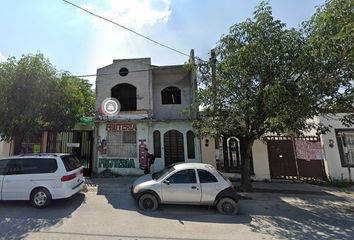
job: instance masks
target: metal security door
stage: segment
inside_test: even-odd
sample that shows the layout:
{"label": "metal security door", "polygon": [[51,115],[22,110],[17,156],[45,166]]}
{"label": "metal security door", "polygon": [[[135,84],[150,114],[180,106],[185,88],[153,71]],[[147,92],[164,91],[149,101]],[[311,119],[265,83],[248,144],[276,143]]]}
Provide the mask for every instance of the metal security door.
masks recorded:
{"label": "metal security door", "polygon": [[298,178],[298,174],[295,156],[294,149],[293,141],[291,137],[267,137],[267,143],[269,162],[270,172],[271,178],[276,179],[291,179]]}
{"label": "metal security door", "polygon": [[70,131],[68,132],[58,132],[60,133],[51,132],[50,131],[48,135],[47,152],[56,153],[72,153],[76,155],[80,160],[81,164],[84,168],[84,175],[89,176],[92,171],[92,159],[93,137],[93,131]]}
{"label": "metal security door", "polygon": [[180,132],[176,130],[170,130],[164,134],[164,148],[165,162],[165,166],[168,166],[174,163],[179,162],[183,162],[185,161],[184,154],[184,149],[183,134]]}

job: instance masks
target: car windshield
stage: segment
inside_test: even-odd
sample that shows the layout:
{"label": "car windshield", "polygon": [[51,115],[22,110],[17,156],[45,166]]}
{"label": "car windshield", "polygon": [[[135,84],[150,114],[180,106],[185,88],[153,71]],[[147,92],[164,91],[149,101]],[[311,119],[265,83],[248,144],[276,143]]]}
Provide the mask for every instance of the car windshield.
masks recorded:
{"label": "car windshield", "polygon": [[171,165],[172,166],[169,166],[165,168],[158,172],[156,172],[152,174],[152,178],[155,180],[159,180],[158,181],[160,180],[170,173],[176,169]]}

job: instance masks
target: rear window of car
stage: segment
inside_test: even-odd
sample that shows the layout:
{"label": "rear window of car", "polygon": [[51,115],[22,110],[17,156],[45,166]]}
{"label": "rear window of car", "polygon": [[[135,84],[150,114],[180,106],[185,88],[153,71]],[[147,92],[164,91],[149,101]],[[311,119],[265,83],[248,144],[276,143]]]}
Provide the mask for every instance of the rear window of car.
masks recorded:
{"label": "rear window of car", "polygon": [[61,158],[63,161],[65,167],[68,172],[71,171],[75,170],[76,169],[81,167],[81,165],[79,159],[77,157],[70,155],[68,156],[62,156]]}
{"label": "rear window of car", "polygon": [[213,183],[218,182],[217,178],[212,174],[209,172],[205,170],[199,169],[197,169],[197,170],[199,177],[200,183]]}
{"label": "rear window of car", "polygon": [[229,181],[229,180],[222,172],[218,171],[219,174],[223,177],[225,181]]}

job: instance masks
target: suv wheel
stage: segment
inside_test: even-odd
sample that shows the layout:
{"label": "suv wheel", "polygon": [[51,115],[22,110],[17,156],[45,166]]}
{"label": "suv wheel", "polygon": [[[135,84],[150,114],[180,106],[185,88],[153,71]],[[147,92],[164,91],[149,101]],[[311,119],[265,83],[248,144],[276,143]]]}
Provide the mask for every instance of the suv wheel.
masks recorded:
{"label": "suv wheel", "polygon": [[44,188],[37,188],[32,191],[30,200],[33,206],[34,206],[38,208],[45,208],[51,203],[52,199],[52,197],[48,190]]}
{"label": "suv wheel", "polygon": [[233,199],[231,198],[225,197],[221,199],[220,199],[217,204],[217,209],[221,214],[234,215],[238,213],[238,206],[237,202]]}
{"label": "suv wheel", "polygon": [[138,200],[138,205],[141,210],[146,211],[155,211],[158,207],[158,202],[155,196],[151,194],[143,194]]}

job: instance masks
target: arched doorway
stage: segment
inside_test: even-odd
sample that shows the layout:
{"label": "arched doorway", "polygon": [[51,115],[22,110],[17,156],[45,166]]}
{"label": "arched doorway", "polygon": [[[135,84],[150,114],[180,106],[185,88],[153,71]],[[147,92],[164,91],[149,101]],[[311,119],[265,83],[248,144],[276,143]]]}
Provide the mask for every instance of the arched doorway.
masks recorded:
{"label": "arched doorway", "polygon": [[184,154],[184,149],[183,134],[180,132],[176,130],[170,130],[164,134],[164,148],[165,166],[168,166],[174,163],[179,162],[183,162],[185,161]]}
{"label": "arched doorway", "polygon": [[229,168],[231,168],[240,169],[241,165],[241,154],[240,141],[238,138],[234,137],[229,137],[227,140],[227,144],[229,156],[228,160],[229,160],[228,164]]}
{"label": "arched doorway", "polygon": [[[242,137],[230,136],[222,136],[218,141],[218,152],[220,167],[220,169],[226,172],[240,172],[242,167],[242,158],[244,155],[246,151],[246,144],[244,144],[244,141]],[[252,175],[254,174],[253,169],[253,165],[252,152],[251,155],[250,172]]]}

